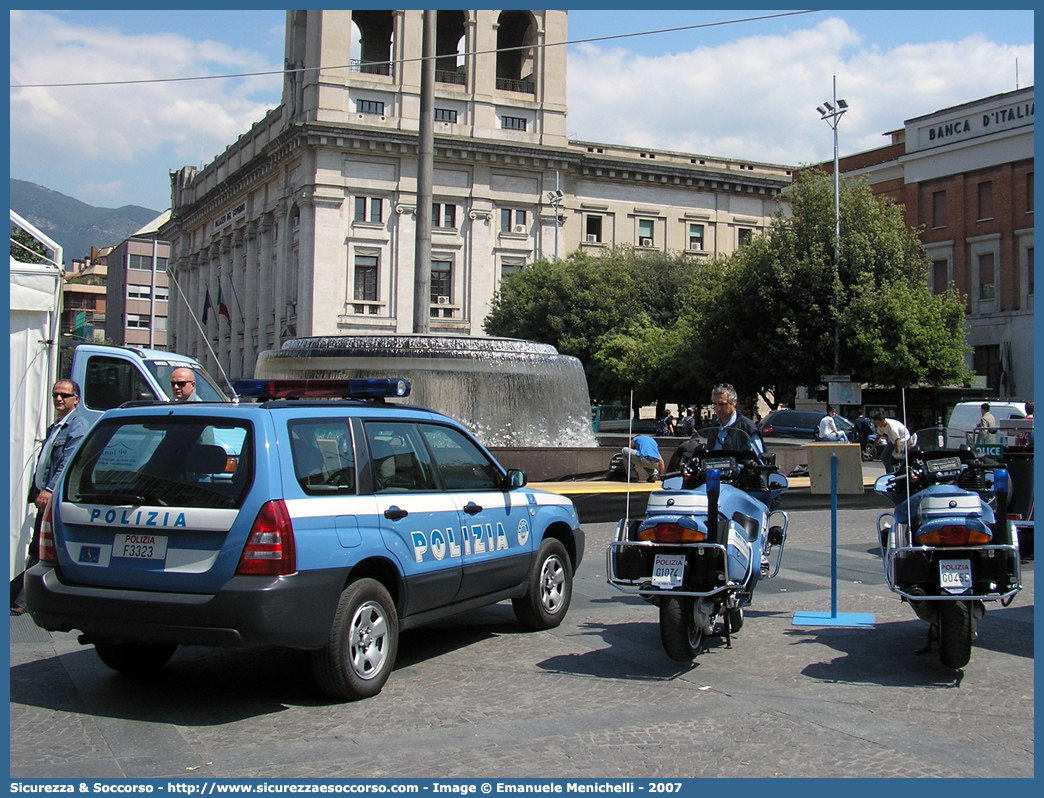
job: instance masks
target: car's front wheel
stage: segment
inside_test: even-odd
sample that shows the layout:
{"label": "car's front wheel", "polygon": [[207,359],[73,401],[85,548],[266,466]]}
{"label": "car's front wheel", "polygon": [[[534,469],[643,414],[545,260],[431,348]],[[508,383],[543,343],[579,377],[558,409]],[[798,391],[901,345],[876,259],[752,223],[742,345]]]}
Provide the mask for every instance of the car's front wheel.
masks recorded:
{"label": "car's front wheel", "polygon": [[357,700],[373,696],[380,692],[394,667],[398,642],[398,619],[394,604],[386,588],[376,580],[365,578],[351,583],[342,593],[334,618],[326,645],[312,654],[313,671],[321,689],[332,696],[349,700]]}
{"label": "car's front wheel", "polygon": [[512,600],[513,609],[519,622],[532,629],[542,630],[558,627],[567,613],[571,598],[573,576],[571,562],[562,543],[550,537],[543,541],[528,577],[528,587],[526,595]]}

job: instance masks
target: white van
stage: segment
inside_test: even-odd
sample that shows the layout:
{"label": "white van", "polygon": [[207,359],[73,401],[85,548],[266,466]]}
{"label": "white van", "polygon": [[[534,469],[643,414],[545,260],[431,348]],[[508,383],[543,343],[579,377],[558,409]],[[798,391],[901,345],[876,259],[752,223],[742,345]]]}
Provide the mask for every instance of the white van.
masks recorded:
{"label": "white van", "polygon": [[[954,408],[947,423],[946,448],[958,448],[962,445],[974,445],[976,436],[969,436],[975,429],[982,415],[981,407],[984,403],[989,405],[990,411],[999,426],[1002,420],[1024,418],[1026,414],[1026,403],[997,400],[975,400],[958,403]],[[997,433],[994,439],[996,443],[1003,445],[1012,445],[1014,442],[1015,430],[1004,430]]]}

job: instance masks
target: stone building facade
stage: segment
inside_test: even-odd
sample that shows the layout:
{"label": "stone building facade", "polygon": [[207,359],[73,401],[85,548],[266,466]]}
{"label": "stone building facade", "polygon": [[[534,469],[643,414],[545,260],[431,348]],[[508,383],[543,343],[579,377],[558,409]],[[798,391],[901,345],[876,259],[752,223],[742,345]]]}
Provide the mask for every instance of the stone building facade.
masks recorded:
{"label": "stone building facade", "polygon": [[[293,337],[413,332],[418,147],[423,11],[287,11],[286,68],[282,103],[201,171],[188,166],[172,174],[172,214],[161,235],[171,242],[172,306],[169,347],[213,366],[215,356],[232,378],[252,376],[256,355]],[[768,224],[791,177],[790,167],[567,139],[566,129],[567,11],[437,11],[431,259],[430,332],[482,336],[482,324],[503,276],[536,260],[581,249],[593,252],[618,244],[686,252],[695,259],[732,251]],[[229,308],[229,319],[211,312],[202,333],[199,324],[207,297]]]}
{"label": "stone building facade", "polygon": [[887,146],[839,159],[839,170],[844,177],[865,177],[875,193],[890,197],[905,207],[907,225],[918,228],[930,261],[929,284],[937,294],[953,286],[967,299],[966,316],[967,339],[972,348],[968,363],[993,396],[1032,399],[1034,374],[1034,90],[1033,86],[933,112],[907,121],[902,129],[890,133],[891,141]]}

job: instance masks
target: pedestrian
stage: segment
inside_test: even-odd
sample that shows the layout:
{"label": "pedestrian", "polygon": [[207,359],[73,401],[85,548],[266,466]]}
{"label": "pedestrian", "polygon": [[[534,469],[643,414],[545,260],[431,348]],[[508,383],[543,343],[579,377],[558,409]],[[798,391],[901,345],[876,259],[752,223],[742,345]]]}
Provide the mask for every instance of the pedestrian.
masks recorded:
{"label": "pedestrian", "polygon": [[908,428],[896,419],[886,418],[882,413],[878,413],[873,416],[873,420],[878,432],[878,447],[881,452],[881,457],[886,473],[891,473],[897,470],[901,460],[905,459],[907,448],[910,444],[911,436]]}
{"label": "pedestrian", "polygon": [[823,441],[832,442],[845,443],[849,442],[846,433],[838,429],[835,419],[837,412],[836,406],[828,405],[827,410],[827,414],[820,420],[818,432],[818,438]]}
{"label": "pedestrian", "polygon": [[862,408],[853,423],[854,431],[861,448],[864,453],[868,451],[870,439],[873,433],[874,428],[872,423],[867,419]]}
{"label": "pedestrian", "polygon": [[692,407],[688,407],[685,412],[685,415],[681,422],[681,433],[685,436],[691,437],[694,433],[696,429],[696,419],[694,414],[694,410]]}
{"label": "pedestrian", "polygon": [[197,402],[202,401],[195,391],[195,383],[194,374],[191,369],[182,367],[174,370],[171,375],[171,382],[173,397],[175,402]]}
{"label": "pedestrian", "polygon": [[658,434],[665,436],[671,436],[675,435],[675,428],[674,419],[669,409],[666,414],[661,420],[658,425]]}
{"label": "pedestrian", "polygon": [[990,411],[990,405],[987,403],[983,403],[980,408],[982,415],[974,430],[978,433],[976,442],[980,443],[991,444],[996,442],[997,424],[996,419]]}
{"label": "pedestrian", "polygon": [[631,447],[624,447],[621,451],[628,459],[628,480],[630,476],[630,465],[634,467],[639,479],[649,482],[654,482],[657,477],[666,471],[655,439],[646,435],[640,435],[633,438]]}
{"label": "pedestrian", "polygon": [[[60,379],[54,384],[51,395],[55,413],[55,421],[47,429],[28,499],[37,509],[25,567],[29,568],[39,560],[39,533],[44,511],[51,499],[59,478],[71,454],[91,426],[77,410],[80,398],[80,386],[69,379]],[[20,614],[25,611],[20,601],[24,577],[23,571],[11,583],[11,614]]]}

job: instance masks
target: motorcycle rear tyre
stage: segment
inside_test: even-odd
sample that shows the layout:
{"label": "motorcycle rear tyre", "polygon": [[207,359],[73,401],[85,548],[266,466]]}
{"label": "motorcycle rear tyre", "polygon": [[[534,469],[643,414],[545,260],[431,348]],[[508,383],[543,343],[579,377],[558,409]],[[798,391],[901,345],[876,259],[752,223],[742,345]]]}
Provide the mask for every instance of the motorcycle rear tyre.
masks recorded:
{"label": "motorcycle rear tyre", "polygon": [[681,662],[690,662],[701,652],[703,641],[703,630],[696,624],[693,611],[694,601],[691,597],[665,598],[660,605],[659,616],[661,642],[670,659]]}
{"label": "motorcycle rear tyre", "polygon": [[972,644],[976,634],[976,620],[972,611],[971,601],[945,601],[940,603],[938,621],[940,661],[946,668],[961,669],[970,661]]}

